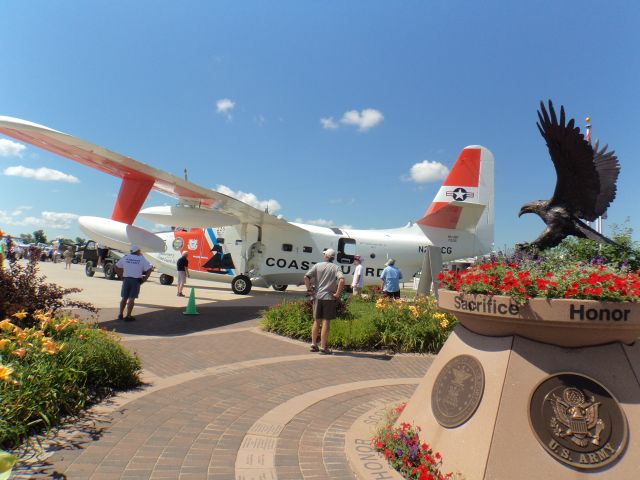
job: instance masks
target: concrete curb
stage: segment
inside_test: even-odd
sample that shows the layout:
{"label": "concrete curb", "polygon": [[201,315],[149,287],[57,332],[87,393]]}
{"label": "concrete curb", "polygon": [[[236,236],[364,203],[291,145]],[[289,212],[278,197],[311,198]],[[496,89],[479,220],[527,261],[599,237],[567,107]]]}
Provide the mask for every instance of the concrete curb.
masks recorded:
{"label": "concrete curb", "polygon": [[385,404],[381,404],[362,415],[355,421],[345,435],[345,452],[347,459],[357,478],[364,480],[374,479],[383,480],[403,480],[403,476],[391,467],[386,459],[380,454],[375,449],[371,444],[371,440],[377,427],[384,418],[386,413],[393,405]]}

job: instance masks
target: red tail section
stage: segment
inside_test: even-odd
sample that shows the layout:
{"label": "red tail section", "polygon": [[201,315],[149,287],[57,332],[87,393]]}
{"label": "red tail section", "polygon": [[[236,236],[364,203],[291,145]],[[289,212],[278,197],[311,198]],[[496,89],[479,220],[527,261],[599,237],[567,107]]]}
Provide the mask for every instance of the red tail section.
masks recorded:
{"label": "red tail section", "polygon": [[416,222],[424,226],[451,229],[461,229],[475,226],[484,209],[492,203],[491,198],[493,194],[493,158],[490,152],[482,146],[471,146],[463,149],[437,194],[422,218]]}

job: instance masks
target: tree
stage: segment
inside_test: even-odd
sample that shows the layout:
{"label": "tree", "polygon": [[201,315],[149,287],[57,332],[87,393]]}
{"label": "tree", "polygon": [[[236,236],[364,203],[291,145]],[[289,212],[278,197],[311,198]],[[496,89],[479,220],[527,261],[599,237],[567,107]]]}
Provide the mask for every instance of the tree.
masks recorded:
{"label": "tree", "polygon": [[39,243],[44,243],[44,244],[48,243],[47,237],[42,229],[33,232],[33,234],[34,242]]}
{"label": "tree", "polygon": [[76,237],[75,240],[76,243],[80,244],[84,244],[86,243],[86,239],[81,237]]}
{"label": "tree", "polygon": [[615,224],[611,225],[612,234],[611,238],[616,244],[604,244],[583,238],[569,237],[564,239],[561,244],[554,248],[555,252],[551,253],[577,262],[590,263],[598,263],[609,264],[619,266],[627,266],[634,271],[640,269],[640,244],[632,239],[633,230],[629,225],[629,219],[627,218],[622,226]]}
{"label": "tree", "polygon": [[20,238],[24,241],[23,242],[28,244],[35,243],[35,241],[33,235],[29,233],[24,233],[20,234]]}

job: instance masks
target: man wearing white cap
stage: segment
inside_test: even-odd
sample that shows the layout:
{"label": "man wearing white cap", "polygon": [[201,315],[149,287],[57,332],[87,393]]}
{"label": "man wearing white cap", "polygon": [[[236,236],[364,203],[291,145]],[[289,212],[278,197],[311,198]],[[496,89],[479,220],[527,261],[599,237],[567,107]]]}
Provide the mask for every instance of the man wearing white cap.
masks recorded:
{"label": "man wearing white cap", "polygon": [[[132,321],[136,319],[131,315],[135,302],[135,299],[139,296],[140,285],[149,278],[152,270],[152,266],[142,255],[138,246],[132,245],[130,249],[130,253],[121,258],[115,265],[117,274],[123,277],[123,281],[121,291],[121,299],[118,318],[119,320]],[[127,307],[127,316],[123,317],[125,306]]]}
{"label": "man wearing white cap", "polygon": [[[345,281],[342,273],[338,266],[332,263],[336,254],[335,250],[331,249],[324,250],[324,261],[316,264],[305,274],[304,281],[308,292],[314,294],[313,313],[313,322],[311,338],[312,343],[310,350],[313,352],[319,352],[322,354],[331,354],[331,352],[327,347],[327,343],[330,325],[330,320],[335,319],[337,312],[337,302],[342,292]],[[321,338],[320,348],[318,348],[317,342],[318,332],[320,328],[320,321],[322,321]]]}
{"label": "man wearing white cap", "polygon": [[403,278],[402,273],[395,265],[395,261],[393,258],[389,258],[385,265],[385,268],[380,277],[382,281],[382,289],[385,296],[392,298],[400,298],[400,280]]}

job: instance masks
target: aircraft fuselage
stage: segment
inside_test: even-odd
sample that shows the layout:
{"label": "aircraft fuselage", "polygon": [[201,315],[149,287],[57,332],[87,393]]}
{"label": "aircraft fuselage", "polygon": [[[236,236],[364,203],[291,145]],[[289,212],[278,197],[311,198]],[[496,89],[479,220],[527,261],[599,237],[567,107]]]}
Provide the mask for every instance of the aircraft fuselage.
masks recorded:
{"label": "aircraft fuselage", "polygon": [[476,255],[479,249],[474,247],[474,237],[469,232],[445,230],[439,235],[437,230],[429,237],[416,225],[386,230],[359,230],[321,227],[310,225],[294,224],[302,229],[294,234],[266,225],[259,228],[252,225],[211,228],[194,228],[187,231],[174,231],[157,234],[166,242],[166,252],[145,254],[160,272],[174,276],[176,262],[185,250],[189,252],[189,267],[192,278],[206,279],[230,283],[236,275],[246,274],[256,286],[285,285],[297,285],[302,283],[303,275],[316,263],[322,261],[324,249],[333,248],[337,253],[336,261],[349,283],[354,271],[353,259],[356,254],[363,259],[365,285],[380,285],[379,277],[389,258],[393,257],[407,282],[421,269],[424,253],[428,245],[440,246],[444,261]]}

